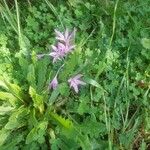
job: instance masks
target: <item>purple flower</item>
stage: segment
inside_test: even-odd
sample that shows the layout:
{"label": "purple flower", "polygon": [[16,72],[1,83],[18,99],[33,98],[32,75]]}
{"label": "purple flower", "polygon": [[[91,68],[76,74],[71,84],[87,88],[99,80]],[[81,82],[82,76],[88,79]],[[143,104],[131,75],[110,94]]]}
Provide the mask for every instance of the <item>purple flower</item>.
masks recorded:
{"label": "purple flower", "polygon": [[53,50],[49,55],[53,57],[53,63],[57,61],[58,60],[60,60],[65,57],[67,53],[71,51],[75,46],[73,45],[65,45],[59,42],[57,45],[57,46],[52,45],[52,50]]}
{"label": "purple flower", "polygon": [[57,88],[58,85],[57,74],[50,83],[49,85],[49,89],[53,89],[53,90]]}
{"label": "purple flower", "polygon": [[63,58],[67,55],[67,53],[71,52],[71,50],[75,48],[75,45],[72,44],[72,40],[73,40],[75,34],[75,30],[72,32],[70,34],[67,28],[66,31],[63,33],[59,32],[61,31],[55,30],[56,36],[56,40],[57,38],[58,42],[56,46],[52,45],[52,51],[49,55],[53,57],[53,63],[57,61],[57,60],[61,60]]}
{"label": "purple flower", "polygon": [[72,87],[74,89],[77,94],[79,90],[79,87],[77,86],[81,85],[85,85],[87,84],[79,79],[84,75],[79,74],[75,76],[74,77],[69,79],[68,81],[70,85],[70,87]]}
{"label": "purple flower", "polygon": [[67,28],[64,33],[62,33],[59,31],[55,29],[56,39],[67,44],[70,44],[68,43],[72,42],[73,38],[74,40],[76,30],[74,28],[73,32],[69,32]]}
{"label": "purple flower", "polygon": [[49,55],[53,57],[53,63],[57,61],[57,60],[61,60],[65,55],[65,47],[62,43],[58,43],[58,45],[56,46],[52,45],[52,50],[53,50]]}

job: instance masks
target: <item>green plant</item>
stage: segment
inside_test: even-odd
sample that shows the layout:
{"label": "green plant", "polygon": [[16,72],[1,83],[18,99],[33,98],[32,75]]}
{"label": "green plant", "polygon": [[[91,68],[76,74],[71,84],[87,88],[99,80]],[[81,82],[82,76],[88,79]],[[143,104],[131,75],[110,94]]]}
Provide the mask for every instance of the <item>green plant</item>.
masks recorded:
{"label": "green plant", "polygon": [[[65,150],[70,149],[74,150],[79,149],[87,149],[91,150],[105,149],[114,150],[139,149],[144,150],[149,149],[150,141],[149,106],[150,88],[149,79],[150,75],[149,56],[149,22],[148,15],[150,11],[149,4],[149,0],[138,0],[134,1],[130,0],[125,1],[97,0],[89,0],[79,1],[75,0],[59,1],[42,0],[25,2],[16,0],[10,4],[4,0],[0,2],[2,19],[0,25],[1,29],[0,34],[0,105],[0,149],[51,149],[55,150],[60,149]],[[49,56],[52,51],[50,45],[55,44],[54,33],[54,28],[63,31],[67,28],[72,29],[77,28],[76,37],[76,46],[74,52],[69,54],[60,61],[54,64]],[[80,73],[84,75],[83,81],[87,84],[76,94],[69,86],[68,79]],[[59,83],[55,90],[48,89],[50,83],[56,75]],[[38,55],[43,59],[36,59]]]}

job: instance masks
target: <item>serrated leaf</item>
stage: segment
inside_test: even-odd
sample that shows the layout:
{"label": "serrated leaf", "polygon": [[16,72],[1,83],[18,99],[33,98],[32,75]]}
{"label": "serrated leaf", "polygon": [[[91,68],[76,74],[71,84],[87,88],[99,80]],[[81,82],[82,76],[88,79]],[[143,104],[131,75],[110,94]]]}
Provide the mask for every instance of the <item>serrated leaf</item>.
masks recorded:
{"label": "serrated leaf", "polygon": [[15,112],[13,112],[9,118],[8,122],[5,126],[6,129],[11,129],[12,130],[18,128],[19,128],[26,125],[27,123],[27,117],[29,113],[29,110],[26,108],[20,107],[20,108],[15,110]]}
{"label": "serrated leaf", "polygon": [[34,107],[39,109],[40,113],[43,113],[44,109],[44,107],[43,96],[40,95],[36,93],[35,89],[30,86],[29,89],[29,93],[34,103]]}
{"label": "serrated leaf", "polygon": [[24,102],[24,98],[25,96],[22,90],[17,84],[13,84],[5,80],[2,82],[4,82],[7,88],[7,92],[8,91],[15,97],[22,102]]}
{"label": "serrated leaf", "polygon": [[68,83],[61,83],[58,88],[59,88],[59,90],[60,94],[64,96],[68,96],[69,94],[69,90],[70,90],[67,84]]}
{"label": "serrated leaf", "polygon": [[0,92],[0,100],[7,101],[13,106],[15,106],[15,103],[17,103],[17,99],[10,93],[6,92]]}
{"label": "serrated leaf", "polygon": [[92,137],[98,138],[99,134],[102,133],[106,134],[107,132],[107,130],[105,124],[102,123],[97,121],[95,116],[93,113],[91,116],[86,119],[83,123],[83,124],[80,125],[80,126],[82,130],[83,131],[91,137],[94,138]]}
{"label": "serrated leaf", "polygon": [[49,113],[52,118],[53,120],[54,118],[54,122],[55,121],[65,128],[68,129],[73,129],[73,124],[71,120],[63,118],[63,117],[55,113],[51,112]]}
{"label": "serrated leaf", "polygon": [[41,122],[31,130],[27,136],[26,140],[26,144],[29,144],[33,142],[34,141],[35,141],[41,144],[44,143],[45,140],[44,135],[45,135],[48,123],[47,121],[42,121],[44,122]]}
{"label": "serrated leaf", "polygon": [[84,115],[82,114],[87,113],[90,111],[90,107],[88,105],[86,101],[82,101],[79,105],[78,110],[77,110],[80,115]]}
{"label": "serrated leaf", "polygon": [[53,90],[49,99],[49,104],[52,105],[55,101],[59,95],[60,93],[59,88],[56,88],[54,91]]}

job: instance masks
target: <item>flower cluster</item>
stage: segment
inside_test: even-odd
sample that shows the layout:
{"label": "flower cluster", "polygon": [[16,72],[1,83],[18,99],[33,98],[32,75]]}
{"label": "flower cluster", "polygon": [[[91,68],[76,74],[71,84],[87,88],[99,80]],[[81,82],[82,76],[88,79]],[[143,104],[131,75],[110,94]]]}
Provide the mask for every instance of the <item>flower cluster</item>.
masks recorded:
{"label": "flower cluster", "polygon": [[[75,35],[75,29],[73,32],[69,32],[67,28],[64,33],[59,32],[61,31],[55,30],[55,31],[57,42],[57,44],[56,45],[52,45],[52,52],[49,53],[51,54],[41,54],[37,55],[37,59],[41,59],[42,58],[46,55],[50,55],[49,56],[53,57],[53,63],[55,63],[57,61],[62,59],[75,48],[75,45],[73,43]],[[70,78],[68,81],[69,85],[70,83],[70,88],[73,88],[76,93],[80,92],[79,91],[79,86],[81,85],[85,85],[86,83],[82,81],[81,82],[81,77],[84,75],[79,74],[75,76]],[[58,84],[58,82],[57,77],[60,70],[64,65],[64,63],[58,70],[55,76],[52,81],[51,81],[49,85],[49,89],[51,89],[55,90],[57,88]]]}
{"label": "flower cluster", "polygon": [[54,64],[57,60],[61,60],[63,58],[70,52],[75,48],[75,45],[71,44],[73,43],[73,41],[75,34],[75,30],[72,32],[70,34],[67,28],[66,31],[63,33],[59,32],[61,31],[55,30],[56,38],[58,41],[59,42],[55,45],[52,45],[52,50],[53,50],[49,55],[53,57],[53,62]]}
{"label": "flower cluster", "polygon": [[[68,81],[70,85],[70,88],[73,88],[76,93],[80,92],[79,91],[79,86],[81,85],[85,85],[87,84],[79,79],[84,75],[79,74],[69,79]],[[57,87],[58,85],[57,74],[50,83],[49,86],[49,88],[55,90]]]}

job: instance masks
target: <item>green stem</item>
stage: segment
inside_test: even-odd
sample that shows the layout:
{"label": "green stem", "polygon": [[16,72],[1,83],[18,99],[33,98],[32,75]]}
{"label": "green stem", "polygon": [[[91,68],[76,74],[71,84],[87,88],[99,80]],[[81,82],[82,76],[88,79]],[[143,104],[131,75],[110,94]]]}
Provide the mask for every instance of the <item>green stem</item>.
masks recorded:
{"label": "green stem", "polygon": [[109,46],[113,45],[112,44],[112,43],[114,36],[116,25],[116,12],[119,0],[117,0],[115,5],[113,19],[113,24],[112,33]]}

